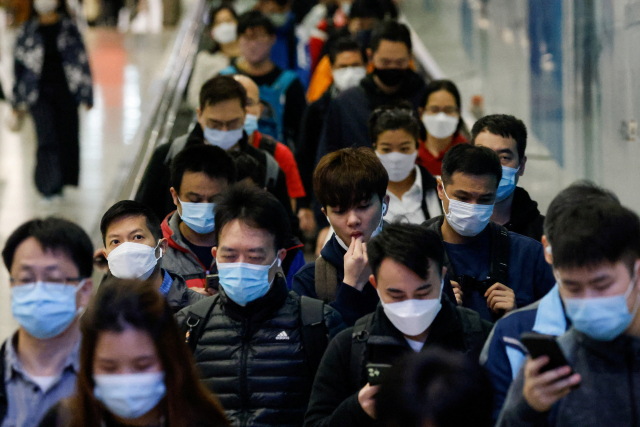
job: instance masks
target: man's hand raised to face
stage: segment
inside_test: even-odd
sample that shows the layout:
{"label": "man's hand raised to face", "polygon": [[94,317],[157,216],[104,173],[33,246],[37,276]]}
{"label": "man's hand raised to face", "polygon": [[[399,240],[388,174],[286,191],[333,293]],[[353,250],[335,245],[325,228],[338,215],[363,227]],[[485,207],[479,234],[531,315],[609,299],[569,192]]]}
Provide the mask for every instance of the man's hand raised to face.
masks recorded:
{"label": "man's hand raised to face", "polygon": [[355,288],[359,291],[363,290],[364,286],[368,283],[371,272],[368,263],[368,259],[366,245],[361,238],[356,239],[352,238],[351,243],[347,252],[344,257],[344,283]]}

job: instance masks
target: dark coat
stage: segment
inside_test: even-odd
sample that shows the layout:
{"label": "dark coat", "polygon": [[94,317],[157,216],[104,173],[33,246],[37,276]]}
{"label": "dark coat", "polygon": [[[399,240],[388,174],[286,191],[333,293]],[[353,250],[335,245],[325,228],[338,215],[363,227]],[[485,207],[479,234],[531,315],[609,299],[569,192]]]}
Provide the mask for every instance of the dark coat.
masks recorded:
{"label": "dark coat", "polygon": [[[292,292],[288,292],[283,278],[279,277],[266,295],[242,307],[230,300],[222,288],[216,299],[211,315],[197,343],[194,353],[196,363],[199,368],[204,384],[216,393],[229,418],[234,426],[301,426],[309,399],[313,378],[308,366],[301,340],[300,297]],[[331,338],[345,327],[338,313],[325,305],[325,323]],[[176,314],[177,323],[183,327],[189,313],[189,307]],[[193,305],[194,311],[199,304],[209,304],[208,300]]]}
{"label": "dark coat", "polygon": [[[374,421],[364,411],[357,400],[358,392],[368,382],[364,371],[367,363],[393,364],[398,358],[412,352],[404,336],[391,322],[384,313],[383,306],[379,306],[376,311],[368,316],[373,316],[371,330],[370,328],[365,360],[358,367],[359,372],[353,372],[351,368],[352,336],[354,329],[349,328],[342,332],[330,343],[318,370],[305,420],[305,427],[319,427],[338,426],[342,427],[374,425]],[[456,306],[443,294],[442,308],[435,318],[422,351],[433,346],[439,346],[449,350],[465,353],[472,360],[477,360],[485,340],[490,333],[491,323],[480,320],[478,315],[470,310]],[[463,317],[472,322],[483,332],[473,340],[466,339]]]}
{"label": "dark coat", "polygon": [[509,222],[503,226],[511,231],[531,238],[540,242],[543,234],[544,217],[539,211],[537,202],[533,201],[526,190],[520,187],[516,187],[514,191],[514,197],[512,203],[511,217]]}

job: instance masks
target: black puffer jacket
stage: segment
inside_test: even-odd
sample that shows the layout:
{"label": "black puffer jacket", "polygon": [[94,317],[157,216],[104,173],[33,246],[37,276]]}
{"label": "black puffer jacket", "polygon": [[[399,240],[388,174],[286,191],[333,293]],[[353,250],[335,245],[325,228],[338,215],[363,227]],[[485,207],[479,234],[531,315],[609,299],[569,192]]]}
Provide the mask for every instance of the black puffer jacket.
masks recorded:
{"label": "black puffer jacket", "polygon": [[[300,297],[287,289],[283,278],[278,277],[270,291],[264,296],[242,307],[230,300],[222,289],[216,298],[213,309],[194,351],[195,359],[205,384],[217,395],[226,411],[227,416],[234,426],[302,426],[304,415],[308,405],[313,378],[308,366],[301,338]],[[325,323],[331,338],[345,328],[339,313],[325,305]],[[191,311],[189,307],[177,313],[176,319],[182,327]],[[206,299],[192,306],[195,311],[200,304],[210,303]]]}

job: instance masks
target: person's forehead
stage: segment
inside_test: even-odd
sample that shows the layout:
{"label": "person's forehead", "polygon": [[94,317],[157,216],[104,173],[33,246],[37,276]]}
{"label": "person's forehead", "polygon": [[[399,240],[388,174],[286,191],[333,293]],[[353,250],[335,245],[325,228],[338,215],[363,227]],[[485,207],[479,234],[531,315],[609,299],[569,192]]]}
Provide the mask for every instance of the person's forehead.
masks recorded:
{"label": "person's forehead", "polygon": [[452,174],[450,182],[447,187],[457,190],[462,190],[470,192],[484,192],[495,191],[496,176],[490,175],[473,175],[457,171]]}
{"label": "person's forehead", "polygon": [[347,50],[349,51],[344,51],[340,52],[336,55],[336,59],[335,61],[336,63],[347,62],[362,61],[362,55],[359,51],[355,50]]}
{"label": "person's forehead", "polygon": [[139,230],[145,233],[151,233],[147,225],[147,220],[145,216],[141,215],[127,215],[113,220],[108,226],[106,234],[107,236],[116,234],[119,235],[126,235],[136,230]]}
{"label": "person's forehead", "polygon": [[397,41],[384,40],[381,40],[377,50],[376,49],[375,54],[389,58],[404,58],[408,56],[409,52],[408,48],[405,43]]}
{"label": "person's forehead", "polygon": [[236,119],[244,113],[244,109],[239,98],[237,99],[231,99],[219,102],[215,104],[207,104],[202,112],[203,117],[208,120],[227,121]]}
{"label": "person's forehead", "polygon": [[439,106],[457,106],[455,96],[446,90],[442,89],[434,92],[430,94],[427,101],[427,105],[430,106],[434,105]]}
{"label": "person's forehead", "polygon": [[240,250],[244,248],[255,248],[259,247],[266,248],[272,247],[274,242],[275,236],[265,229],[258,228],[239,219],[235,219],[222,227],[218,237],[218,243],[219,247],[227,247]]}
{"label": "person's forehead", "polygon": [[149,334],[145,331],[128,326],[122,331],[103,331],[99,333],[95,351],[95,358],[116,359],[134,359],[140,357],[156,355],[156,348]]}
{"label": "person's forehead", "polygon": [[377,280],[382,287],[393,287],[394,289],[407,290],[412,290],[424,285],[427,280],[421,278],[407,266],[391,258],[384,258],[379,267],[377,276]]}
{"label": "person's forehead", "polygon": [[596,280],[608,277],[616,276],[621,273],[628,271],[625,264],[621,261],[613,263],[607,261],[603,261],[596,264],[583,266],[561,267],[557,267],[556,271],[561,280],[587,284]]}
{"label": "person's forehead", "polygon": [[406,130],[402,129],[395,129],[382,132],[378,137],[378,144],[386,143],[391,144],[404,143],[408,141],[411,142],[415,142],[415,140]]}
{"label": "person's forehead", "polygon": [[505,137],[498,135],[492,133],[487,130],[484,130],[477,135],[475,139],[475,145],[482,146],[489,148],[496,152],[502,150],[509,149],[516,152],[517,148],[517,142],[511,136]]}
{"label": "person's forehead", "polygon": [[261,26],[257,26],[255,27],[251,27],[247,28],[245,32],[239,36],[251,36],[264,35],[268,34],[268,33],[265,27]]}
{"label": "person's forehead", "polygon": [[16,248],[11,266],[11,270],[25,266],[44,267],[56,266],[65,271],[77,272],[78,269],[68,252],[62,248],[50,248],[44,249],[41,243],[34,237],[29,237],[19,244]]}
{"label": "person's forehead", "polygon": [[223,191],[228,185],[228,181],[224,178],[211,177],[204,172],[200,172],[186,171],[183,175],[180,191],[183,192],[213,192],[217,193]]}

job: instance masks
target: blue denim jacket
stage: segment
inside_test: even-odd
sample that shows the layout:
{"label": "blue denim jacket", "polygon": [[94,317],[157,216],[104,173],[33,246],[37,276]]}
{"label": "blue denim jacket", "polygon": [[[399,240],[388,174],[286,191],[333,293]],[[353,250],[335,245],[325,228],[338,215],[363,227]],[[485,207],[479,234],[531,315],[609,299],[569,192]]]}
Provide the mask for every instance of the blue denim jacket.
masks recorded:
{"label": "blue denim jacket", "polygon": [[[44,59],[44,45],[41,35],[38,31],[40,21],[36,18],[25,23],[18,32],[14,49],[14,65],[15,81],[13,89],[12,105],[14,109],[26,110],[37,102],[39,95],[39,85]],[[87,53],[83,43],[81,34],[71,18],[61,17],[61,29],[57,39],[57,45],[62,58],[63,67],[69,89],[78,104],[93,105],[93,93],[92,80]]]}

